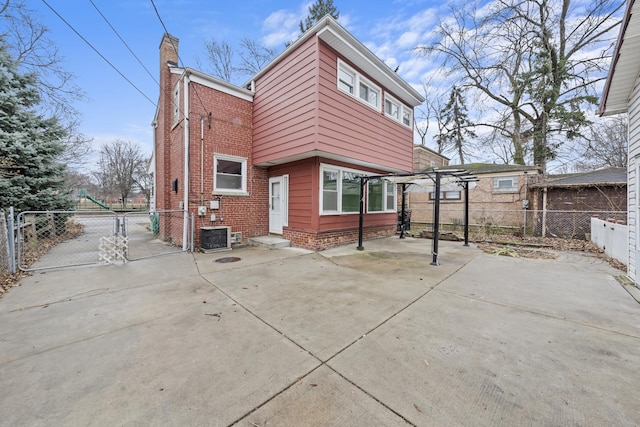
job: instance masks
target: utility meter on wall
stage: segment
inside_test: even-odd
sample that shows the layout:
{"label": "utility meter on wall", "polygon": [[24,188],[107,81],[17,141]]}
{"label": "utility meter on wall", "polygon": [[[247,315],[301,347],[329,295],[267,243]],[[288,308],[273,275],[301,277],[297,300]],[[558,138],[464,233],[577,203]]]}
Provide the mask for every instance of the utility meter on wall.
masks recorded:
{"label": "utility meter on wall", "polygon": [[522,201],[523,210],[524,209],[528,209],[529,207],[529,200],[526,199]]}

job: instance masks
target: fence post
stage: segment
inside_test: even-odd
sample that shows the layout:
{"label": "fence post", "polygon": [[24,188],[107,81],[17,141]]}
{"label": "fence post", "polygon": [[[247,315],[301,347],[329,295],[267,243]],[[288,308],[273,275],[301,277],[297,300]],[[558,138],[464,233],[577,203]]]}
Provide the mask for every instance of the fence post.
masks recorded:
{"label": "fence post", "polygon": [[9,207],[9,215],[7,219],[7,227],[9,266],[9,273],[13,275],[16,273],[16,261],[15,240],[15,236],[14,207]]}

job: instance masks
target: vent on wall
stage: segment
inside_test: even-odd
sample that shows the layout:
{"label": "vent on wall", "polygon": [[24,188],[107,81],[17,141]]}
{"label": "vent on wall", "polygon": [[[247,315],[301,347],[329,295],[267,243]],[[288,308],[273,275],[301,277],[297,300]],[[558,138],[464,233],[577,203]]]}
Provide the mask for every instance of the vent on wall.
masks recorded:
{"label": "vent on wall", "polygon": [[201,232],[200,247],[205,250],[224,249],[229,249],[231,246],[231,238],[230,227],[226,227],[201,227]]}
{"label": "vent on wall", "polygon": [[242,243],[242,232],[233,232],[232,231],[230,241],[231,239],[231,244],[238,244]]}

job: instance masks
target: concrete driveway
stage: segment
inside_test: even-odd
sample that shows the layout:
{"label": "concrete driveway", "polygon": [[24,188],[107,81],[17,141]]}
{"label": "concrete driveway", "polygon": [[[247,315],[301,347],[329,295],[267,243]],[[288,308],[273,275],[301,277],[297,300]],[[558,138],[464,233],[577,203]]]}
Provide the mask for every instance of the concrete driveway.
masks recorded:
{"label": "concrete driveway", "polygon": [[[555,260],[536,260],[493,256],[459,243],[440,242],[440,267],[430,266],[430,240],[391,238],[365,242],[365,252],[357,252],[353,245],[315,253],[293,249],[272,250],[250,247],[212,254],[180,254],[119,265],[46,271],[33,274],[0,300],[0,426],[66,425],[357,426],[637,425],[640,417],[640,305],[614,280],[618,272],[595,257],[563,253]],[[213,262],[221,257],[239,257],[241,261],[230,263]]]}

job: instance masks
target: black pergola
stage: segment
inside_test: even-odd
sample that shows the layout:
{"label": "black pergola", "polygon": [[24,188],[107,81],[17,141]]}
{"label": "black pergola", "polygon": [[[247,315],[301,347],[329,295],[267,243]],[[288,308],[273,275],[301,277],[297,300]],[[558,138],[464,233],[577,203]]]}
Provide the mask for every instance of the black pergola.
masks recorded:
{"label": "black pergola", "polygon": [[404,238],[405,200],[405,194],[407,186],[412,185],[423,185],[428,182],[434,189],[434,204],[432,261],[432,265],[439,266],[438,259],[439,225],[440,209],[440,193],[443,180],[448,184],[455,184],[464,190],[465,197],[464,208],[464,246],[468,246],[469,206],[469,184],[478,181],[477,177],[466,170],[462,169],[452,169],[442,170],[435,169],[418,173],[363,176],[360,177],[360,208],[358,240],[357,250],[364,250],[363,243],[364,209],[364,189],[367,182],[373,179],[384,179],[397,184],[402,184],[402,197],[401,218],[402,222],[400,238]]}

